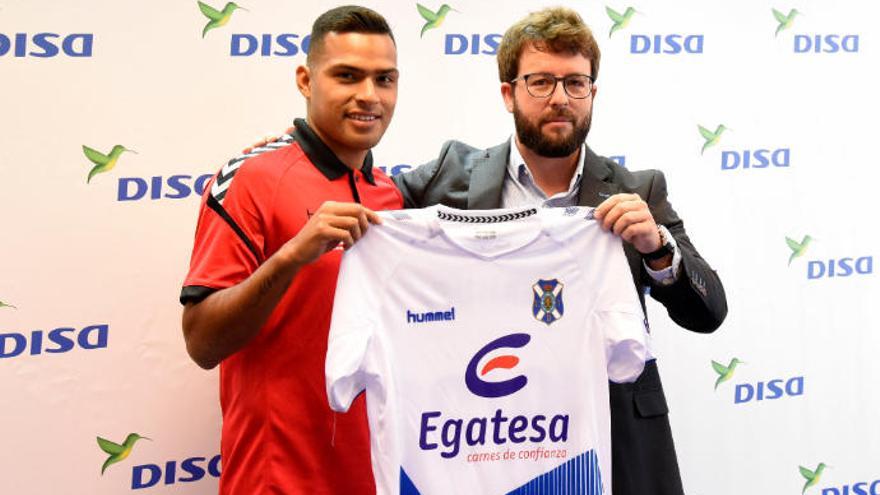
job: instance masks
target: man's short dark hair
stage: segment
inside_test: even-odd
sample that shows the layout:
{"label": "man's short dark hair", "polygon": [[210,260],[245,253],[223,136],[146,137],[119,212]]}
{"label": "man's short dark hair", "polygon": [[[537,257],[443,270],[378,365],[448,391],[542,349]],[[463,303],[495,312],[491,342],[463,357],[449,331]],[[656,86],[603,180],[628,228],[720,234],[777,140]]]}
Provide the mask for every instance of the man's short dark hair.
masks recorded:
{"label": "man's short dark hair", "polygon": [[311,65],[316,55],[322,50],[325,36],[329,33],[343,34],[348,33],[381,34],[388,35],[394,43],[394,37],[390,27],[384,17],[378,13],[368,8],[354,5],[347,5],[328,10],[318,17],[313,24],[310,37],[309,52],[307,56],[307,64]]}

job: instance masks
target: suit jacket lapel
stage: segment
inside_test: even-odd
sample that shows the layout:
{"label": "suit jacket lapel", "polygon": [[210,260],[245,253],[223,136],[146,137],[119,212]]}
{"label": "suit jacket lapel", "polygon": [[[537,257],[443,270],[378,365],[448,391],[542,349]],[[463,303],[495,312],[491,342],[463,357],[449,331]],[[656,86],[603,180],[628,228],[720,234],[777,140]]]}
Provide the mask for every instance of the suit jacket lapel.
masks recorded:
{"label": "suit jacket lapel", "polygon": [[510,139],[501,144],[486,150],[483,155],[473,160],[469,184],[467,209],[495,209],[500,207],[502,186],[506,176],[506,172],[510,151]]}
{"label": "suit jacket lapel", "polygon": [[584,165],[584,173],[581,182],[578,206],[588,206],[593,207],[597,206],[608,197],[620,191],[619,185],[611,181],[611,171],[595,153],[587,146]]}

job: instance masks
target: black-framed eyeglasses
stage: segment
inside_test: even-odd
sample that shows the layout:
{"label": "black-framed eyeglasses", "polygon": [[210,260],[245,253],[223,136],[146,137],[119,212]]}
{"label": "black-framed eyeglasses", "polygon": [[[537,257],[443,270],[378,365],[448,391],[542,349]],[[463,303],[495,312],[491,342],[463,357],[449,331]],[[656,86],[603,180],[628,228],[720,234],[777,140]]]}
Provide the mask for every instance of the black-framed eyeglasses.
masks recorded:
{"label": "black-framed eyeglasses", "polygon": [[515,83],[520,80],[524,82],[528,93],[533,97],[540,98],[550,97],[555,92],[558,82],[562,80],[565,93],[570,97],[576,99],[584,99],[591,95],[594,80],[592,76],[584,74],[571,74],[559,77],[549,73],[532,73],[520,76],[510,81],[511,84]]}

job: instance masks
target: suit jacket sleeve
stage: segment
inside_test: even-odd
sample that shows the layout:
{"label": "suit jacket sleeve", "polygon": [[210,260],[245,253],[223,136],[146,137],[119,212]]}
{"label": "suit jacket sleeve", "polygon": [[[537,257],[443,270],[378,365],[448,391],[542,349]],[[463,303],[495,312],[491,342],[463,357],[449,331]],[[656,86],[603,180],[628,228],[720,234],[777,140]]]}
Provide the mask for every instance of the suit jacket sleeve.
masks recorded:
{"label": "suit jacket sleeve", "polygon": [[662,286],[654,282],[643,267],[641,277],[644,284],[651,286],[650,295],[665,306],[671,319],[684,328],[699,332],[711,332],[718,328],[726,317],[727,311],[726,296],[721,282],[717,274],[700,255],[691,242],[685,230],[683,223],[667,199],[666,179],[661,171],[654,171],[653,178],[650,182],[646,200],[657,223],[665,226],[675,239],[682,256],[679,277],[676,282],[668,286]]}
{"label": "suit jacket sleeve", "polygon": [[483,156],[486,152],[457,141],[447,141],[443,145],[437,158],[406,173],[397,175],[393,179],[403,196],[405,208],[421,208],[441,204],[458,209],[468,209],[469,193],[471,186],[471,173],[477,158]]}
{"label": "suit jacket sleeve", "polygon": [[451,143],[447,142],[442,146],[440,154],[438,158],[422,165],[408,172],[396,175],[392,178],[396,185],[403,195],[405,208],[419,208],[432,205],[427,196],[433,188],[433,184],[438,174],[439,169],[444,157],[447,153]]}

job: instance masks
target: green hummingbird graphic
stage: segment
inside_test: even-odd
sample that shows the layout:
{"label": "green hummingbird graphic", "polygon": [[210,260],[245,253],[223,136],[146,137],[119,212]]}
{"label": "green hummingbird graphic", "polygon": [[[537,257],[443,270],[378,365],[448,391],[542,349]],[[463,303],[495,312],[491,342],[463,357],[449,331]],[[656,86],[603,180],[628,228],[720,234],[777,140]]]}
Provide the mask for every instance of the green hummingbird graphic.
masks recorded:
{"label": "green hummingbird graphic", "polygon": [[85,156],[95,165],[88,174],[87,183],[96,175],[100,173],[106,172],[114,168],[121,154],[126,151],[136,153],[134,150],[128,149],[121,145],[115,145],[112,149],[108,156],[84,145],[82,146]]}
{"label": "green hummingbird graphic", "polygon": [[704,144],[701,151],[701,156],[707,148],[716,144],[719,140],[723,132],[728,129],[722,124],[716,128],[714,133],[707,129],[702,126],[698,125],[699,131],[702,136],[705,140]]}
{"label": "green hummingbird graphic", "polygon": [[422,28],[420,36],[421,38],[425,32],[431,29],[438,28],[443,22],[446,16],[450,10],[458,12],[447,4],[443,4],[436,13],[421,4],[417,3],[417,9],[420,15],[427,21]]}
{"label": "green hummingbird graphic", "polygon": [[610,18],[614,23],[611,28],[609,34],[609,39],[614,32],[626,28],[632,17],[637,11],[632,7],[627,7],[626,11],[622,14],[621,14],[610,7],[606,5],[606,12]]}
{"label": "green hummingbird graphic", "polygon": [[735,357],[734,357],[727,366],[725,366],[715,361],[711,361],[712,367],[719,376],[715,384],[715,391],[721,383],[732,378],[735,369],[738,364],[745,364],[744,362]]}
{"label": "green hummingbird graphic", "polygon": [[796,15],[801,13],[795,9],[791,9],[787,16],[783,14],[779,11],[774,8],[773,7],[772,12],[775,18],[779,23],[774,36],[778,36],[779,32],[785,29],[790,28],[794,19]]}
{"label": "green hummingbird graphic", "polygon": [[151,440],[136,433],[130,433],[127,437],[122,445],[117,444],[111,441],[96,436],[97,442],[102,451],[110,455],[102,466],[101,473],[103,475],[105,470],[111,465],[126,459],[130,455],[134,445],[137,440],[142,439]]}
{"label": "green hummingbird graphic", "polygon": [[14,309],[18,309],[16,307],[10,304],[8,304],[2,301],[0,301],[0,308],[6,307]]}
{"label": "green hummingbird graphic", "polygon": [[785,238],[787,244],[792,251],[792,253],[790,256],[788,264],[790,266],[791,262],[796,258],[804,255],[809,245],[813,239],[810,235],[805,235],[800,243],[788,237]]}
{"label": "green hummingbird graphic", "polygon": [[819,463],[814,472],[802,466],[799,466],[799,469],[802,476],[807,480],[802,490],[802,495],[806,490],[807,488],[815,485],[819,482],[821,475],[823,471],[826,467],[830,467],[823,463]]}
{"label": "green hummingbird graphic", "polygon": [[202,36],[204,38],[207,32],[212,29],[224,26],[229,22],[233,13],[236,9],[247,10],[233,2],[228,2],[221,12],[212,7],[198,0],[198,5],[203,15],[207,17],[209,21],[203,29]]}

